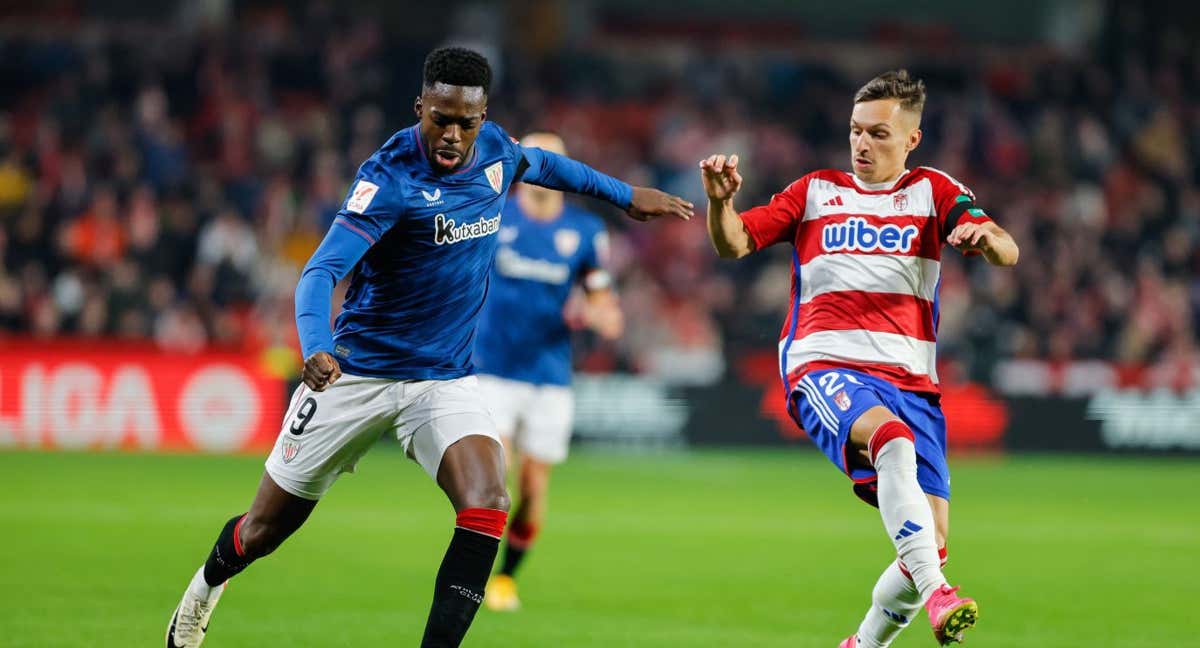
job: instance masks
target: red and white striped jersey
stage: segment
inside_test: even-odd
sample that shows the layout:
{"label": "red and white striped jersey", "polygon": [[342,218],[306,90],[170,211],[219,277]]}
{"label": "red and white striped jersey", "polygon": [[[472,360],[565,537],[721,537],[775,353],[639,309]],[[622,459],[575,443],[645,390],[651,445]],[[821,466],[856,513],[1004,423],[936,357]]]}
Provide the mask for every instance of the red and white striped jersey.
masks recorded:
{"label": "red and white striped jersey", "polygon": [[907,171],[893,182],[876,185],[864,184],[851,174],[836,170],[819,170],[798,179],[764,205],[740,213],[746,229],[758,249],[787,240],[794,245],[791,303],[779,345],[781,373],[790,392],[799,378],[809,371],[837,367],[855,369],[888,381],[904,390],[937,393],[936,342],[941,251],[946,238],[958,223],[991,220],[974,202],[973,192],[947,174],[927,166]]}

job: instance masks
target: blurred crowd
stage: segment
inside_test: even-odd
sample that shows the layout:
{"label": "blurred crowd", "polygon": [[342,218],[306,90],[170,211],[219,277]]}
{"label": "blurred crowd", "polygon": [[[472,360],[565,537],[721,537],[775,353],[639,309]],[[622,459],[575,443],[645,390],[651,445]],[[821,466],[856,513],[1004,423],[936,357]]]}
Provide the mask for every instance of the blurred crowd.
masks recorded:
{"label": "blurred crowd", "polygon": [[[1170,29],[1149,30],[1135,15],[1110,15],[1098,38],[1080,53],[1026,46],[977,49],[917,41],[841,44],[810,50],[732,44],[716,57],[698,45],[658,46],[656,33],[631,34],[533,51],[485,42],[499,73],[488,114],[515,135],[537,128],[559,131],[573,156],[634,183],[653,184],[704,205],[696,161],[714,152],[740,152],[746,181],[737,205],[757,204],[814,167],[848,167],[847,121],[854,89],[879,70],[846,50],[887,52],[885,67],[907,66],[929,85],[923,142],[910,163],[938,167],[963,181],[1023,248],[1017,268],[998,272],[949,251],[943,263],[939,348],[947,365],[984,380],[1000,358],[1101,359],[1127,363],[1196,362],[1200,293],[1200,41]],[[280,372],[293,370],[297,360],[291,298],[298,273],[338,210],[356,166],[394,131],[411,124],[423,53],[434,44],[391,43],[376,23],[323,9],[296,14],[262,10],[216,26],[84,24],[0,38],[0,330],[11,336],[151,339],[164,348],[274,350]],[[588,371],[629,370],[699,384],[715,380],[749,352],[774,349],[788,297],[791,255],[782,248],[735,262],[717,260],[700,219],[643,226],[625,221],[610,207],[587,203],[609,221],[628,334],[616,344],[580,337],[580,362]]]}

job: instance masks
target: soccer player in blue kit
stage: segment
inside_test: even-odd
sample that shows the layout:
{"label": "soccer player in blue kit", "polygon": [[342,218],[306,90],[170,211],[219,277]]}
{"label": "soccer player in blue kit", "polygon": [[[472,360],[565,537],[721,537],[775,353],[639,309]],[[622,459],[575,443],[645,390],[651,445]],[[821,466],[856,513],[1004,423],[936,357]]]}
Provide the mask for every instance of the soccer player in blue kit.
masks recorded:
{"label": "soccer player in blue kit", "polygon": [[[575,285],[585,290],[577,318],[602,337],[613,340],[623,332],[623,316],[604,265],[608,252],[607,233],[602,219],[566,203],[561,192],[522,183],[505,207],[490,290],[480,322],[475,359],[482,393],[517,474],[518,497],[507,529],[506,546],[498,573],[488,583],[484,603],[491,610],[512,611],[519,607],[514,574],[536,537],[544,519],[546,495],[551,468],[567,458],[575,407],[571,390],[571,334],[566,309]],[[521,144],[566,155],[564,144],[558,136],[548,133],[533,133],[524,137]]]}
{"label": "soccer player in blue kit", "polygon": [[[507,191],[516,180],[593,196],[621,207],[636,221],[667,215],[689,218],[694,207],[684,200],[651,188],[633,187],[563,156],[520,145],[485,117],[492,71],[483,56],[462,48],[440,48],[425,59],[422,90],[414,105],[420,123],[396,133],[360,167],[354,183],[328,234],[306,266],[296,289],[296,320],[305,359],[302,385],[295,391],[250,510],[226,521],[204,565],[195,573],[171,619],[166,636],[167,648],[192,648],[202,643],[214,608],[229,579],[276,548],[304,523],[322,495],[383,435],[391,432],[447,495],[457,515],[452,539],[436,577],[433,600],[421,644],[425,648],[459,646],[479,606],[508,516],[504,454],[493,423],[480,396],[472,362],[477,320],[486,295]],[[333,285],[353,270],[354,276],[333,332],[329,328]]]}

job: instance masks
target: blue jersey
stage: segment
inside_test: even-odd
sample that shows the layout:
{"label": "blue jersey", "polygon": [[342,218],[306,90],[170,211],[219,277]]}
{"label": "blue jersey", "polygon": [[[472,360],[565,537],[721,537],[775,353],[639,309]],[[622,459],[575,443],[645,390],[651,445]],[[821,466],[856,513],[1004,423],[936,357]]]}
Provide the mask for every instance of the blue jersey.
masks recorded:
{"label": "blue jersey", "polygon": [[[510,184],[518,180],[551,188],[596,196],[624,208],[632,201],[632,187],[565,157],[535,148],[522,147],[495,124],[485,121],[465,163],[454,173],[438,174],[430,166],[417,125],[396,133],[360,167],[348,195],[323,242],[304,269],[296,293],[296,320],[305,359],[320,350],[333,354],[346,374],[403,379],[452,379],[473,373],[472,356],[477,321],[486,296],[502,213]],[[354,275],[332,335],[329,327],[330,297],[334,283],[354,269]]]}
{"label": "blue jersey", "polygon": [[568,385],[571,377],[570,331],[564,319],[563,310],[573,286],[590,271],[599,270],[607,243],[603,222],[597,217],[568,205],[559,217],[552,221],[533,220],[524,214],[514,200],[506,206],[499,235],[500,245],[492,272],[491,289],[480,320],[475,359],[479,372],[534,384]]}

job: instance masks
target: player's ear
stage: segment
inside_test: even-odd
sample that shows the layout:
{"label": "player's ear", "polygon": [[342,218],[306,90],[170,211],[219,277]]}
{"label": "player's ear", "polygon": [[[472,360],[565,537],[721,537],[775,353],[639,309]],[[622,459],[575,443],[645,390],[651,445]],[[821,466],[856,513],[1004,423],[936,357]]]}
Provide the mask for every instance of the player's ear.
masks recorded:
{"label": "player's ear", "polygon": [[422,100],[419,95],[415,98],[414,105],[414,111],[419,120],[423,117],[422,112]]}
{"label": "player's ear", "polygon": [[920,128],[915,128],[910,133],[908,138],[907,149],[910,152],[917,148],[922,139],[922,132]]}

